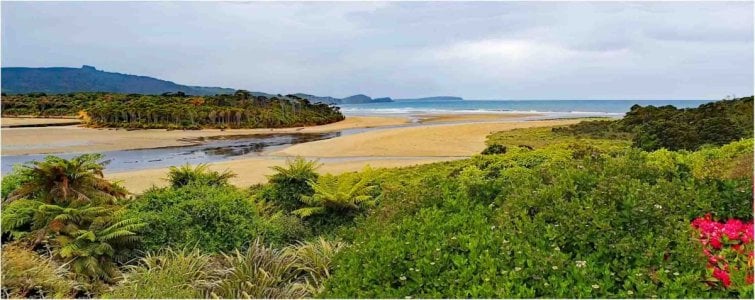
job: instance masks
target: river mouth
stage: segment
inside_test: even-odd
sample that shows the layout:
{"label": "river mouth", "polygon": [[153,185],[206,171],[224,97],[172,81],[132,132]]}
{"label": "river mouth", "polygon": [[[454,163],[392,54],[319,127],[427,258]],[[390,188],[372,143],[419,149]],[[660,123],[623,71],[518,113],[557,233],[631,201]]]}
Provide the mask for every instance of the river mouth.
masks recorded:
{"label": "river mouth", "polygon": [[[333,138],[343,135],[339,132],[317,133],[286,133],[215,136],[186,140],[192,145],[169,147],[129,150],[107,151],[100,152],[105,156],[105,160],[109,161],[106,168],[108,172],[117,172],[167,167],[185,164],[209,163],[229,160],[238,157],[259,155],[266,151],[270,151],[296,144]],[[2,156],[2,166],[1,170],[3,175],[11,171],[14,165],[36,160],[43,160],[46,155],[39,154],[37,155],[14,155]],[[83,153],[75,153],[53,154],[57,156],[68,159]]]}

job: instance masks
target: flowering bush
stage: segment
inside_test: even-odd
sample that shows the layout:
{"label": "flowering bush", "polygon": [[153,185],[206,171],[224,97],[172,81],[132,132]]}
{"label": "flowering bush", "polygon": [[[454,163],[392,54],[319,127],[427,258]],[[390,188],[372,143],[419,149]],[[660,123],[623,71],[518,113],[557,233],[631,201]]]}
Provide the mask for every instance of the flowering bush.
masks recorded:
{"label": "flowering bush", "polygon": [[709,213],[705,216],[693,220],[691,225],[698,230],[700,242],[704,245],[703,251],[708,259],[708,268],[711,274],[709,281],[711,285],[718,286],[725,288],[751,287],[753,283],[753,234],[754,226],[752,221],[746,222],[736,219],[730,219],[724,223],[713,220]]}

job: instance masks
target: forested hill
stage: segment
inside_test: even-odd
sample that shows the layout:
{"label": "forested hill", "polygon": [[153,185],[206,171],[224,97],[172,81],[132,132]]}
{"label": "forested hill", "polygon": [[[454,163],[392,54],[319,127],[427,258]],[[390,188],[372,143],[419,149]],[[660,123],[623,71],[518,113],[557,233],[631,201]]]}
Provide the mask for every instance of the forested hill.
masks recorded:
{"label": "forested hill", "polygon": [[[125,94],[136,94],[155,95],[180,92],[186,95],[209,96],[220,94],[234,94],[236,89],[229,88],[193,86],[182,85],[173,82],[150,77],[102,71],[92,66],[85,65],[80,68],[56,67],[43,68],[9,67],[2,68],[2,92],[6,94],[23,94],[34,93],[61,94],[87,92],[103,92]],[[337,98],[326,96],[319,96],[300,93],[293,95],[314,102],[319,102],[329,104],[347,104],[381,102],[392,102],[390,98],[373,98],[361,94],[343,98]],[[261,92],[252,91],[250,95],[271,98],[276,97],[280,98],[284,96]]]}
{"label": "forested hill", "polygon": [[59,94],[81,92],[106,92],[130,94],[160,94],[168,92],[182,92],[188,95],[203,95],[230,94],[234,93],[235,89],[215,87],[190,86],[177,84],[173,82],[150,77],[102,71],[90,66],[85,65],[80,68],[57,67],[43,68],[9,67],[2,68],[2,92],[7,94],[38,93]]}

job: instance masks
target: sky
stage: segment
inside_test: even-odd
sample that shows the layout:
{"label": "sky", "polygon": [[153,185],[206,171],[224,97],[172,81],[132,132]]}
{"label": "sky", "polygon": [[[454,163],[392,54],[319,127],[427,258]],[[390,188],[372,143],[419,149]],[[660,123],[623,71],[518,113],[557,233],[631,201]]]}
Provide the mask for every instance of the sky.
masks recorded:
{"label": "sky", "polygon": [[361,93],[376,97],[406,98],[439,95],[461,96],[467,99],[720,99],[730,95],[753,95],[753,2],[360,2],[276,2],[191,2],[2,2],[2,29],[1,62],[4,67],[94,66],[101,70],[156,77],[182,84],[226,87],[283,94],[301,92],[317,95],[340,97]]}

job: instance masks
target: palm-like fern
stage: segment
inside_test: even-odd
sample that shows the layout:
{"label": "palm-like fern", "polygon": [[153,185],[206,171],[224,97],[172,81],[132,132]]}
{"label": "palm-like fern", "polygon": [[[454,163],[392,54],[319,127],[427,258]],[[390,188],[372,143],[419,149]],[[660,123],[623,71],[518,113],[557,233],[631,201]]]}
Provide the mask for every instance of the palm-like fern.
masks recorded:
{"label": "palm-like fern", "polygon": [[322,164],[316,160],[308,161],[301,157],[297,157],[293,160],[287,160],[286,166],[274,166],[270,168],[277,173],[269,177],[271,181],[300,181],[305,182],[317,177],[316,171]]}
{"label": "palm-like fern", "polygon": [[86,154],[68,160],[52,156],[46,157],[44,161],[27,164],[22,171],[26,179],[25,183],[12,192],[5,203],[13,208],[9,214],[3,213],[3,226],[8,225],[14,236],[29,236],[32,248],[46,240],[53,248],[56,258],[69,263],[74,272],[92,279],[99,278],[110,282],[118,276],[116,262],[125,258],[125,253],[139,240],[135,232],[144,225],[133,219],[120,218],[118,201],[126,195],[125,189],[102,178],[105,162],[101,162],[102,154]]}
{"label": "palm-like fern", "polygon": [[236,176],[235,174],[227,170],[222,172],[214,171],[210,170],[207,164],[199,164],[193,167],[188,164],[186,164],[179,167],[172,166],[169,170],[167,178],[173,188],[178,188],[193,183],[214,186],[228,185],[228,180]]}
{"label": "palm-like fern", "polygon": [[[62,209],[60,213],[51,224],[58,220],[65,222],[78,219],[79,222],[67,222],[52,241],[56,248],[55,255],[63,260],[69,262],[74,272],[95,279],[102,279],[109,282],[119,277],[119,271],[115,262],[126,260],[128,249],[132,249],[139,240],[136,232],[146,225],[135,219],[122,219],[107,210],[100,207],[87,207],[74,212],[69,209]],[[79,224],[88,224],[86,227],[79,228]]]}
{"label": "palm-like fern", "polygon": [[94,201],[112,204],[127,194],[126,190],[117,184],[104,180],[103,170],[108,161],[101,161],[103,157],[101,154],[85,154],[68,160],[53,156],[48,156],[42,161],[35,161],[23,166],[21,172],[27,177],[27,181],[11,193],[6,201],[8,202],[23,198],[33,198],[49,204],[67,204],[71,203],[80,204]]}
{"label": "palm-like fern", "polygon": [[373,193],[377,186],[375,183],[376,179],[374,171],[368,167],[361,172],[345,174],[338,176],[328,174],[320,177],[317,181],[309,181],[310,186],[313,188],[314,192],[313,196],[302,196],[301,201],[308,206],[298,209],[292,212],[304,218],[314,215],[323,214],[329,211],[344,212],[353,212],[365,207],[374,206],[376,199]]}

